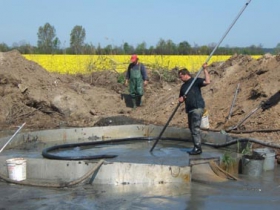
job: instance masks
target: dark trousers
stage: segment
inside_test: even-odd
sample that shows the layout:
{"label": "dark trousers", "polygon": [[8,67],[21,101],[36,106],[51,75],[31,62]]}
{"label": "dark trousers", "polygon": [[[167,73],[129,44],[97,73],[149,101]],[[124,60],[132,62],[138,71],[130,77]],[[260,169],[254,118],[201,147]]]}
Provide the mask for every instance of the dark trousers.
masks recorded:
{"label": "dark trousers", "polygon": [[195,147],[200,148],[201,146],[201,128],[200,130],[201,121],[204,110],[205,109],[199,108],[198,109],[194,109],[189,112],[188,115],[188,122],[189,128],[191,132],[192,139]]}

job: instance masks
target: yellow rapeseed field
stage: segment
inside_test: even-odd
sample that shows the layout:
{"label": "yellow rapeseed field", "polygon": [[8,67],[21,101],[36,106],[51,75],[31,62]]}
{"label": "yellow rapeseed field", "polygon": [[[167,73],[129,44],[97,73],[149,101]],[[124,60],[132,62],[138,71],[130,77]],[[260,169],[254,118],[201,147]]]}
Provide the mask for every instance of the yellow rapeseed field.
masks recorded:
{"label": "yellow rapeseed field", "polygon": [[[50,72],[56,72],[64,74],[75,74],[79,73],[83,74],[88,73],[95,71],[114,70],[120,73],[126,71],[130,59],[130,55],[43,55],[27,54],[23,55],[26,59],[31,60],[37,63]],[[163,69],[170,70],[176,67],[180,68],[185,67],[192,72],[198,71],[203,63],[208,59],[208,55],[191,55],[187,56],[167,55],[139,55],[139,61],[145,64],[146,67],[150,69]],[[228,55],[216,55],[211,57],[209,64],[215,62],[219,62],[224,61],[232,57]],[[251,56],[256,59],[261,56]]]}

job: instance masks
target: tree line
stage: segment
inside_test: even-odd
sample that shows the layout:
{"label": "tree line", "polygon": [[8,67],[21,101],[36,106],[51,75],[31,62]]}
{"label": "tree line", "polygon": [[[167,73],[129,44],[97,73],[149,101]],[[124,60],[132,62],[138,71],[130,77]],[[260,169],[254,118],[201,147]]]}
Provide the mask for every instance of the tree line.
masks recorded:
{"label": "tree line", "polygon": [[[16,49],[23,54],[73,54],[77,55],[81,54],[106,55],[110,54],[115,55],[126,55],[135,53],[141,55],[206,55],[210,54],[217,44],[213,43],[206,45],[200,46],[195,43],[192,47],[187,41],[183,41],[178,44],[176,44],[171,40],[160,39],[156,45],[148,47],[144,41],[135,47],[126,42],[125,42],[120,46],[114,46],[110,44],[104,47],[93,45],[85,42],[86,32],[85,28],[79,25],[74,26],[70,34],[70,46],[66,48],[61,47],[61,42],[56,35],[55,27],[49,23],[45,23],[45,25],[39,27],[37,34],[38,39],[36,47],[26,43],[15,44],[11,47],[4,43],[0,43],[0,51],[5,52]],[[280,53],[280,43],[274,48],[263,48],[262,45],[252,45],[248,47],[218,47],[214,54],[223,55],[243,54],[254,55],[261,55],[267,53],[277,54]]]}

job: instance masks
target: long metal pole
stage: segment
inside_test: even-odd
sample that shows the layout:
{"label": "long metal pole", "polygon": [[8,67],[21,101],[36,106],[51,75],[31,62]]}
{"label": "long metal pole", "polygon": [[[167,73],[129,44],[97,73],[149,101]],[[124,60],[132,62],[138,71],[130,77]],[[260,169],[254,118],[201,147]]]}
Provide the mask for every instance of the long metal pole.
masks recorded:
{"label": "long metal pole", "polygon": [[232,102],[230,110],[225,123],[231,118],[232,112],[235,102],[237,95],[239,91],[239,88],[240,84],[239,82],[235,91],[234,97]]}
{"label": "long metal pole", "polygon": [[0,152],[0,154],[9,143],[16,135],[23,127],[26,123],[23,123],[18,129],[6,143],[1,149]]}
{"label": "long metal pole", "polygon": [[[247,2],[238,14],[237,16],[232,23],[220,40],[213,50],[212,51],[206,60],[205,63],[208,63],[214,53],[219,46],[222,42],[231,29],[234,25],[243,12],[249,4],[251,1],[252,0],[248,0]],[[150,150],[151,153],[158,142],[164,132],[166,128],[169,124],[174,115],[178,109],[181,103],[178,103],[178,104],[167,122],[162,130],[160,134],[157,138],[154,144]],[[194,78],[192,82],[186,91],[184,95],[188,95],[187,94],[191,88],[195,81],[198,77],[202,71],[203,69],[203,67],[202,66]]]}
{"label": "long metal pole", "polygon": [[250,117],[259,109],[263,107],[264,103],[265,102],[261,102],[258,107],[257,107],[254,109],[244,118],[236,125],[225,130],[228,132],[232,130],[235,130],[236,129],[242,124]]}

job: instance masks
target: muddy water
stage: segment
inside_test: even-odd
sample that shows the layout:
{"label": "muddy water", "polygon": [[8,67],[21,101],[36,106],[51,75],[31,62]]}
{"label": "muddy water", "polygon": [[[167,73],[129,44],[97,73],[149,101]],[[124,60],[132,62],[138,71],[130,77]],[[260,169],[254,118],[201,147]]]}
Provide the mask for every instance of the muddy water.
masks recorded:
{"label": "muddy water", "polygon": [[[165,209],[172,209],[177,210],[192,209],[230,209],[251,209],[255,210],[262,209],[279,209],[280,203],[280,166],[276,165],[275,170],[263,172],[262,176],[258,177],[251,177],[243,175],[237,175],[242,181],[230,181],[223,183],[205,183],[192,182],[189,184],[175,184],[170,185],[164,184],[149,185],[145,184],[129,185],[115,185],[85,184],[69,188],[58,189],[22,186],[8,184],[4,182],[0,182],[0,209],[32,209],[47,210],[52,209],[56,210],[67,209],[79,210],[88,209],[107,209],[119,209],[123,210],[132,209],[156,209],[160,210]],[[158,155],[160,155],[160,149],[158,149]]]}
{"label": "muddy water", "polygon": [[[263,172],[262,176],[258,177],[251,177],[243,175],[239,175],[240,181],[230,181],[223,183],[205,183],[192,182],[189,184],[175,184],[170,185],[164,184],[149,185],[145,184],[129,185],[112,185],[84,184],[70,188],[56,189],[15,185],[8,184],[0,181],[0,210],[9,209],[33,209],[46,210],[53,209],[57,210],[66,209],[71,209],[75,210],[84,209],[119,209],[123,210],[130,209],[172,209],[176,210],[185,209],[245,209],[247,210],[252,209],[256,210],[261,209],[279,209],[280,203],[280,165],[275,164],[275,170]],[[160,141],[152,155],[149,151],[153,143],[149,142],[140,142],[137,144],[116,144],[108,146],[100,146],[97,148],[76,148],[66,151],[59,151],[58,154],[63,155],[81,155],[81,153],[118,153],[118,161],[128,160],[145,162],[153,160],[153,161],[170,164],[186,164],[189,157],[186,152],[192,145],[185,142],[167,142]],[[203,154],[206,158],[210,155],[216,156],[224,153],[205,146]],[[32,154],[28,153],[30,155],[36,155],[36,153]]]}
{"label": "muddy water", "polygon": [[0,181],[0,209],[59,209],[118,209],[177,209],[175,210],[185,209],[252,209],[256,210],[261,209],[279,209],[280,201],[280,167],[276,167],[274,171],[270,171],[264,172],[262,177],[252,178],[244,176],[239,176],[243,181],[231,181],[224,183],[199,183],[193,182],[188,185],[155,185],[151,186],[143,185],[119,185],[115,186],[109,185],[88,185],[78,186],[71,188],[55,189],[32,187],[25,187],[17,185],[10,185]]}

